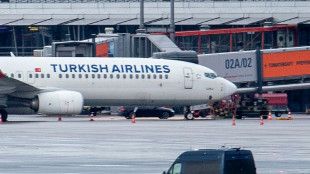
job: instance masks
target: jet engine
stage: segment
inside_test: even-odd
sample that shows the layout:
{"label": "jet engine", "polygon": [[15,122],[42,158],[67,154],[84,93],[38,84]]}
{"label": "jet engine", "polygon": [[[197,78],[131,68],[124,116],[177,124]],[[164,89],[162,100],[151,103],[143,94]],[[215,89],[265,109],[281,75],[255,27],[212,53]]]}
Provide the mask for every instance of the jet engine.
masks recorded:
{"label": "jet engine", "polygon": [[31,106],[31,108],[35,110],[37,113],[51,115],[59,114],[68,115],[73,115],[81,113],[81,112],[83,108],[83,102],[84,100],[82,94],[78,92],[72,91],[55,91],[51,92],[46,92],[38,94],[32,101]]}

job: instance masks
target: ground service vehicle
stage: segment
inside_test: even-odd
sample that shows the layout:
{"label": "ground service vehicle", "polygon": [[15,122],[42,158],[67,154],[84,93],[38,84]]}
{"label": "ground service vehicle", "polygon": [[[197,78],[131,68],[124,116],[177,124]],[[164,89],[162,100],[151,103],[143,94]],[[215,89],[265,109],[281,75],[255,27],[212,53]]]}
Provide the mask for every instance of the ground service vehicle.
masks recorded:
{"label": "ground service vehicle", "polygon": [[[262,94],[262,98],[267,100],[268,101],[267,105],[269,110],[274,114],[276,115],[274,116],[280,117],[283,113],[287,113],[288,111],[288,103],[287,94],[285,93],[265,93],[267,94]],[[258,94],[255,94],[254,98],[258,98]]]}
{"label": "ground service vehicle", "polygon": [[285,93],[265,93],[267,94],[262,94],[262,99],[260,100],[258,94],[253,95],[249,95],[240,98],[242,99],[238,101],[236,107],[236,118],[241,120],[242,116],[251,117],[258,117],[263,116],[264,120],[268,117],[269,111],[270,111],[276,115],[274,116],[280,117],[283,113],[287,113],[288,110],[287,105],[287,94]]}
{"label": "ground service vehicle", "polygon": [[232,149],[203,149],[192,151],[188,151],[181,154],[174,162],[167,172],[163,172],[163,174],[256,174],[256,170],[255,163],[251,150],[245,150],[238,148],[234,148]]}
{"label": "ground service vehicle", "polygon": [[[138,107],[138,109],[135,116],[138,117],[157,117],[161,119],[166,119],[175,115],[175,113],[173,109],[164,107]],[[128,119],[131,119],[134,111],[134,107],[127,107],[123,106],[119,108],[119,115],[123,116]]]}
{"label": "ground service vehicle", "polygon": [[199,106],[206,106],[204,105],[196,105],[191,107],[194,116],[203,116],[205,114],[212,114],[212,107],[213,109],[213,114],[218,116],[225,117],[229,117],[231,118],[234,114],[235,109],[236,111],[236,119],[240,119],[243,117],[258,117],[262,116],[265,120],[268,116],[270,110],[276,117],[280,117],[283,113],[287,113],[288,109],[287,104],[288,106],[287,93],[266,93],[262,95],[262,99],[259,99],[259,94],[245,94],[240,96],[236,95],[233,95],[228,98],[222,100],[218,102],[215,102],[211,108],[207,107],[203,108]]}
{"label": "ground service vehicle", "polygon": [[266,99],[251,98],[247,98],[242,100],[237,104],[236,109],[236,117],[237,119],[241,119],[243,116],[248,117],[258,117],[262,116],[265,119],[267,119],[269,113],[268,104],[268,100]]}

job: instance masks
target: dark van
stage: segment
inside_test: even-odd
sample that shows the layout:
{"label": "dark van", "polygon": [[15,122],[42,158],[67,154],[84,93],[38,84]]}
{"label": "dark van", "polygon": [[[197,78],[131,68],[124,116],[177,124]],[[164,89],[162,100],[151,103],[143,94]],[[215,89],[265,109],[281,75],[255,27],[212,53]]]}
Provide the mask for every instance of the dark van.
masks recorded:
{"label": "dark van", "polygon": [[192,151],[188,151],[181,154],[174,162],[170,168],[167,172],[163,172],[163,174],[256,174],[256,169],[254,159],[251,150],[245,150],[238,148],[234,148],[232,149],[203,149]]}

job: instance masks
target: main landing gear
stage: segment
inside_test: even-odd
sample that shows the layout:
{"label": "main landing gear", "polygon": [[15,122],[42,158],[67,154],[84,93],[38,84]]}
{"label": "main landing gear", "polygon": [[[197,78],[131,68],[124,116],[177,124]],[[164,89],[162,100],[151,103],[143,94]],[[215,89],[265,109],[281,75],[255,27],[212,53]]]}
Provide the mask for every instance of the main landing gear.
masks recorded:
{"label": "main landing gear", "polygon": [[7,120],[8,114],[6,110],[2,109],[0,109],[0,111],[2,122],[6,122]]}

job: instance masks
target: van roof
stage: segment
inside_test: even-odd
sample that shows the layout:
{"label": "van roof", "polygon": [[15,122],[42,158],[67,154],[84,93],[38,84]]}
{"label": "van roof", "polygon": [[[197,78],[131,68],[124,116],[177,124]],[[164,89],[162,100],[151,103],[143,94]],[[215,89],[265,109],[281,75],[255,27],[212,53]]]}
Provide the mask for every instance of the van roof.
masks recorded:
{"label": "van roof", "polygon": [[183,152],[182,155],[181,153],[177,159],[177,160],[188,161],[195,161],[208,160],[212,160],[221,159],[222,158],[224,154],[231,155],[235,154],[237,152],[240,154],[245,154],[252,155],[252,152],[249,150],[245,150],[238,148],[232,148],[230,149],[201,149],[190,151]]}

